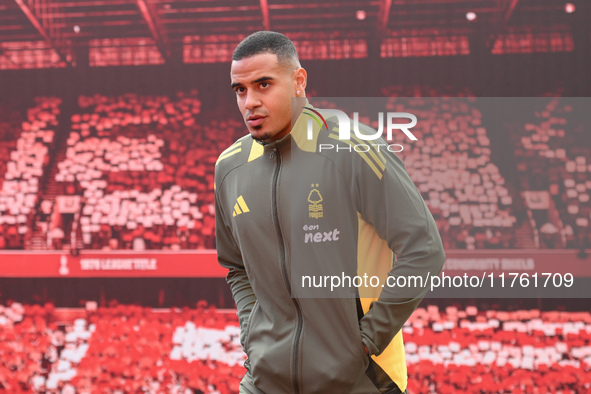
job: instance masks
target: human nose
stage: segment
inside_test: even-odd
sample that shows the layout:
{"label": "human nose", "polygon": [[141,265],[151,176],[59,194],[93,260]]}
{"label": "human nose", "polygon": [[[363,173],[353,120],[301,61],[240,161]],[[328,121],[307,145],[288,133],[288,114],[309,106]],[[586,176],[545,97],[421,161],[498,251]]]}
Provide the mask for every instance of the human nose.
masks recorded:
{"label": "human nose", "polygon": [[256,92],[251,91],[246,93],[245,102],[244,104],[246,109],[250,110],[255,108],[261,105],[260,101]]}

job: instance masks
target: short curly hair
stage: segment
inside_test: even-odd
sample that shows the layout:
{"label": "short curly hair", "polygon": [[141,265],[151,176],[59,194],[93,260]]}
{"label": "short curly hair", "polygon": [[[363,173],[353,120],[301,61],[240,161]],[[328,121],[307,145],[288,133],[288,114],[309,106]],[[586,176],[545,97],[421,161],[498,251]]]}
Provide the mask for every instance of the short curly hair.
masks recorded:
{"label": "short curly hair", "polygon": [[236,48],[232,56],[232,60],[236,61],[259,54],[268,53],[276,54],[279,63],[294,68],[301,67],[295,46],[291,40],[283,34],[271,31],[259,31],[250,35],[240,42]]}

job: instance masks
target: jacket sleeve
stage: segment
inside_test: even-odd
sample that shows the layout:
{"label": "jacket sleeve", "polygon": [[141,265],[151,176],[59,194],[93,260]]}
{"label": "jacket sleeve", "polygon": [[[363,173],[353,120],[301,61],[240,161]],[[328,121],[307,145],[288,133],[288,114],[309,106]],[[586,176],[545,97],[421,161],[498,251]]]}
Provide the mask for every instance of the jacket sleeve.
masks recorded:
{"label": "jacket sleeve", "polygon": [[365,221],[373,225],[379,237],[385,240],[396,256],[388,276],[422,277],[422,286],[392,287],[385,283],[378,300],[374,301],[369,310],[360,321],[360,325],[364,343],[371,355],[379,355],[389,344],[416,308],[429,289],[430,276],[439,276],[445,260],[442,242],[435,222],[422,197],[406,171],[404,163],[395,153],[387,151],[384,144],[376,156],[383,161],[384,169],[380,166],[370,166],[368,160],[361,159],[356,155],[358,162],[354,164],[355,179],[353,192],[356,196],[357,209]]}
{"label": "jacket sleeve", "polygon": [[221,266],[229,270],[225,280],[230,286],[233,297],[237,307],[237,313],[241,330],[240,341],[244,350],[244,341],[247,330],[248,320],[256,299],[244,266],[240,250],[231,232],[224,219],[223,208],[220,203],[218,194],[216,192],[215,200],[216,242],[218,261]]}

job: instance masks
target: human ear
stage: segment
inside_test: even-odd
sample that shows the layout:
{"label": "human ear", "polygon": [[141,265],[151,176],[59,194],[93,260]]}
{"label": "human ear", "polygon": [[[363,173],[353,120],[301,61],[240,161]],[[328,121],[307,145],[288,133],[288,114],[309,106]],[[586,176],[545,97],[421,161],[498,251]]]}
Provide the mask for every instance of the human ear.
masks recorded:
{"label": "human ear", "polygon": [[[294,73],[294,87],[296,91],[305,92],[305,90],[307,83],[307,74],[306,70],[300,67]],[[297,93],[298,95],[301,93]]]}

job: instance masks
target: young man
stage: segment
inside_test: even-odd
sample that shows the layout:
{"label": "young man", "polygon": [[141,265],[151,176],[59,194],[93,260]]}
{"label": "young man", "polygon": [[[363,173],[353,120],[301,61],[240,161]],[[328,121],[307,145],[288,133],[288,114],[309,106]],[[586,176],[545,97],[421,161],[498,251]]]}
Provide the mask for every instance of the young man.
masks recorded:
{"label": "young man", "polygon": [[[436,224],[401,161],[395,154],[384,150],[362,154],[346,150],[350,142],[336,139],[337,119],[324,112],[325,124],[313,124],[312,134],[308,133],[308,117],[302,108],[322,114],[322,110],[314,109],[305,98],[307,73],[300,65],[295,48],[288,38],[278,33],[264,31],[255,33],[244,39],[235,50],[231,69],[231,85],[235,92],[239,109],[250,134],[240,139],[221,154],[216,164],[215,190],[217,251],[220,264],[230,270],[227,276],[238,310],[242,345],[248,358],[245,364],[247,372],[240,386],[241,393],[349,393],[360,394],[405,392],[407,379],[401,328],[425,294],[427,284],[410,289],[387,286],[357,288],[349,284],[338,292],[306,286],[303,277],[376,275],[384,285],[388,276],[426,277],[439,275],[445,256]],[[318,147],[326,143],[338,144],[343,150],[321,151]],[[369,127],[360,124],[363,133],[373,133]]]}

